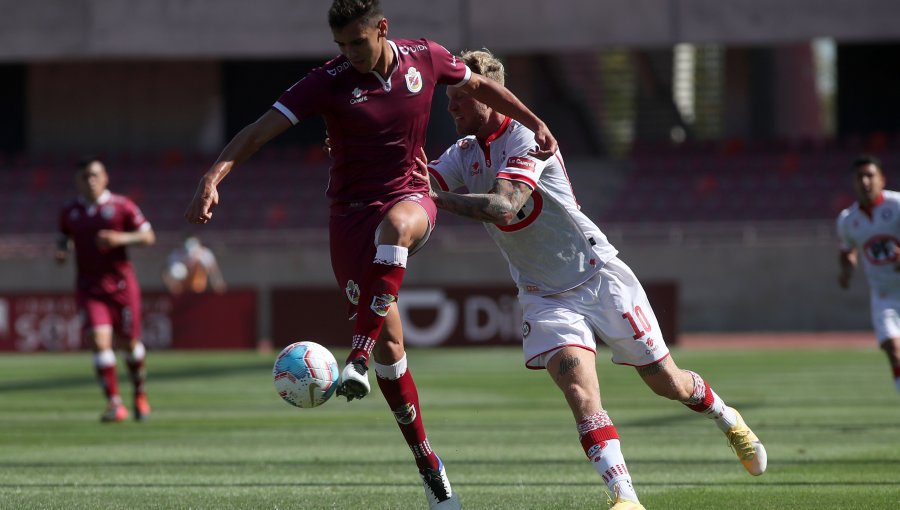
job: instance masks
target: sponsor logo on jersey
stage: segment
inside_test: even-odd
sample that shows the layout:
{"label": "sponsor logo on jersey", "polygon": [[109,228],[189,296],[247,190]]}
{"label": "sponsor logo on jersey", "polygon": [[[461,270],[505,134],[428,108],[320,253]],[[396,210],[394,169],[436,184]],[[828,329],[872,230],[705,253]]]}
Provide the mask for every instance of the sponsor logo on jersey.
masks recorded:
{"label": "sponsor logo on jersey", "polygon": [[350,100],[350,104],[356,104],[364,102],[368,100],[368,95],[367,97],[366,92],[357,87],[351,93],[352,98]]}
{"label": "sponsor logo on jersey", "polygon": [[69,218],[72,220],[77,220],[80,216],[80,211],[77,209],[71,209],[69,213]]}
{"label": "sponsor logo on jersey", "polygon": [[422,80],[421,73],[414,67],[410,67],[407,72],[405,76],[406,85],[408,90],[412,93],[419,93],[422,89]]}
{"label": "sponsor logo on jersey", "polygon": [[407,55],[411,53],[414,53],[422,51],[426,51],[428,50],[427,46],[420,44],[409,46],[398,46],[398,49],[402,54]]}
{"label": "sponsor logo on jersey", "polygon": [[112,219],[115,215],[115,207],[111,205],[107,205],[102,207],[100,211],[101,217],[108,220]]}
{"label": "sponsor logo on jersey", "polygon": [[531,331],[531,327],[529,322],[525,321],[522,326],[522,330],[523,338],[528,336],[529,335]]}
{"label": "sponsor logo on jersey", "polygon": [[389,294],[381,294],[383,295],[373,297],[370,308],[373,312],[382,317],[386,316],[392,303],[396,302],[396,297]]}
{"label": "sponsor logo on jersey", "polygon": [[898,255],[897,251],[900,246],[900,241],[893,237],[884,235],[876,235],[867,240],[863,247],[863,251],[870,263],[877,266],[891,264],[898,260]]}
{"label": "sponsor logo on jersey", "polygon": [[410,403],[405,403],[392,411],[398,423],[405,425],[409,425],[415,420],[417,413],[414,405]]}
{"label": "sponsor logo on jersey", "polygon": [[351,65],[349,61],[346,61],[330,69],[326,69],[326,71],[329,75],[333,77],[342,72],[350,68]]}
{"label": "sponsor logo on jersey", "polygon": [[532,285],[526,285],[526,291],[528,292],[532,292],[537,293],[535,292],[540,292],[540,288],[536,286]]}
{"label": "sponsor logo on jersey", "polygon": [[508,158],[506,167],[510,168],[514,168],[526,171],[534,172],[536,167],[536,163],[534,161],[527,158],[516,156],[512,156]]}
{"label": "sponsor logo on jersey", "polygon": [[352,280],[348,280],[345,290],[346,295],[349,301],[354,305],[358,305],[360,294],[360,289],[358,285]]}

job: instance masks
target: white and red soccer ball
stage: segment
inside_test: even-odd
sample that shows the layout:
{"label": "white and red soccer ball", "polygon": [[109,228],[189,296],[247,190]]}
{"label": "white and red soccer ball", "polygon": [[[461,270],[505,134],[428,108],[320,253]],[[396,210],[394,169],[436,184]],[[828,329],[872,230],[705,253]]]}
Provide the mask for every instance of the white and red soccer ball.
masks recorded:
{"label": "white and red soccer ball", "polygon": [[316,407],[326,402],[334,393],[338,387],[339,371],[335,357],[328,349],[317,343],[308,341],[299,341],[285,347],[277,357],[273,369],[274,385],[279,395],[288,403],[301,408],[309,408]]}

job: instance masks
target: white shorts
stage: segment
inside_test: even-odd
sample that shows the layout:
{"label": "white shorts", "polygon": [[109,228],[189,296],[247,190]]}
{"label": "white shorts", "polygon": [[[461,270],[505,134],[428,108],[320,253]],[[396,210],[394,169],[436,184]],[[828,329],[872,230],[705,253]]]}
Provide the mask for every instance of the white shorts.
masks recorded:
{"label": "white shorts", "polygon": [[888,339],[895,338],[900,338],[900,304],[900,290],[887,293],[872,292],[870,297],[871,307],[871,317],[877,340],[880,343]]}
{"label": "white shorts", "polygon": [[598,338],[611,348],[613,363],[637,366],[649,365],[666,357],[669,352],[645,292],[636,277],[627,265],[616,257],[603,266],[597,275],[575,289],[549,296],[520,295],[519,300],[523,308],[523,348],[526,367],[533,369],[543,369],[551,357],[560,349],[567,346],[574,346],[596,352]]}

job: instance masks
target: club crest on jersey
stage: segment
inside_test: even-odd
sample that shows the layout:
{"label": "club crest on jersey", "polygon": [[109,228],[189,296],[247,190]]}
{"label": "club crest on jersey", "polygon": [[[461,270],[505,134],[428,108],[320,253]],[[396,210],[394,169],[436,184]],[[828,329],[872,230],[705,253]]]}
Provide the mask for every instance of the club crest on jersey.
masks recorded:
{"label": "club crest on jersey", "polygon": [[111,205],[107,205],[102,207],[100,211],[101,217],[107,220],[112,219],[115,215],[115,207]]}
{"label": "club crest on jersey", "polygon": [[471,170],[470,175],[474,176],[480,174],[481,172],[480,164],[478,162],[474,162],[471,166]]}
{"label": "club crest on jersey", "polygon": [[356,104],[364,102],[368,100],[368,95],[367,97],[366,92],[357,87],[351,93],[352,98],[350,100],[350,104]]}
{"label": "club crest on jersey", "polygon": [[379,296],[374,296],[370,308],[373,312],[382,317],[386,316],[392,303],[396,302],[396,297],[389,294],[383,294]]}
{"label": "club crest on jersey", "polygon": [[458,142],[458,146],[461,150],[465,150],[469,149],[470,145],[471,145],[469,140],[467,139],[463,139]]}
{"label": "club crest on jersey", "polygon": [[412,423],[415,419],[417,415],[416,410],[414,405],[410,403],[406,403],[392,411],[398,423],[404,425],[408,425]]}
{"label": "club crest on jersey", "polygon": [[346,286],[345,291],[347,297],[350,302],[354,305],[358,305],[360,294],[360,289],[358,285],[353,280],[349,280]]}
{"label": "club crest on jersey", "polygon": [[405,76],[406,85],[408,90],[412,93],[419,93],[422,89],[422,80],[421,73],[414,67],[410,67],[407,72]]}
{"label": "club crest on jersey", "polygon": [[525,321],[522,326],[522,332],[523,338],[528,336],[529,335],[531,331],[531,327],[529,322]]}

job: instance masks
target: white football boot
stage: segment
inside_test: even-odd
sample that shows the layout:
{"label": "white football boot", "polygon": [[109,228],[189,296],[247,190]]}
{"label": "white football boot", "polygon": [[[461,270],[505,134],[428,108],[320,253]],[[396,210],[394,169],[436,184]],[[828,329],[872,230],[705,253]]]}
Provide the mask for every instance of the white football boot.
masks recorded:
{"label": "white football boot", "polygon": [[339,384],[336,391],[337,395],[346,397],[348,402],[355,398],[360,399],[369,394],[371,388],[368,378],[368,368],[365,358],[360,357],[346,365],[341,374]]}
{"label": "white football boot", "polygon": [[430,469],[420,470],[420,476],[422,477],[425,495],[429,505],[429,510],[460,510],[460,504],[458,496],[452,489],[442,461],[438,457],[439,465],[438,469]]}

